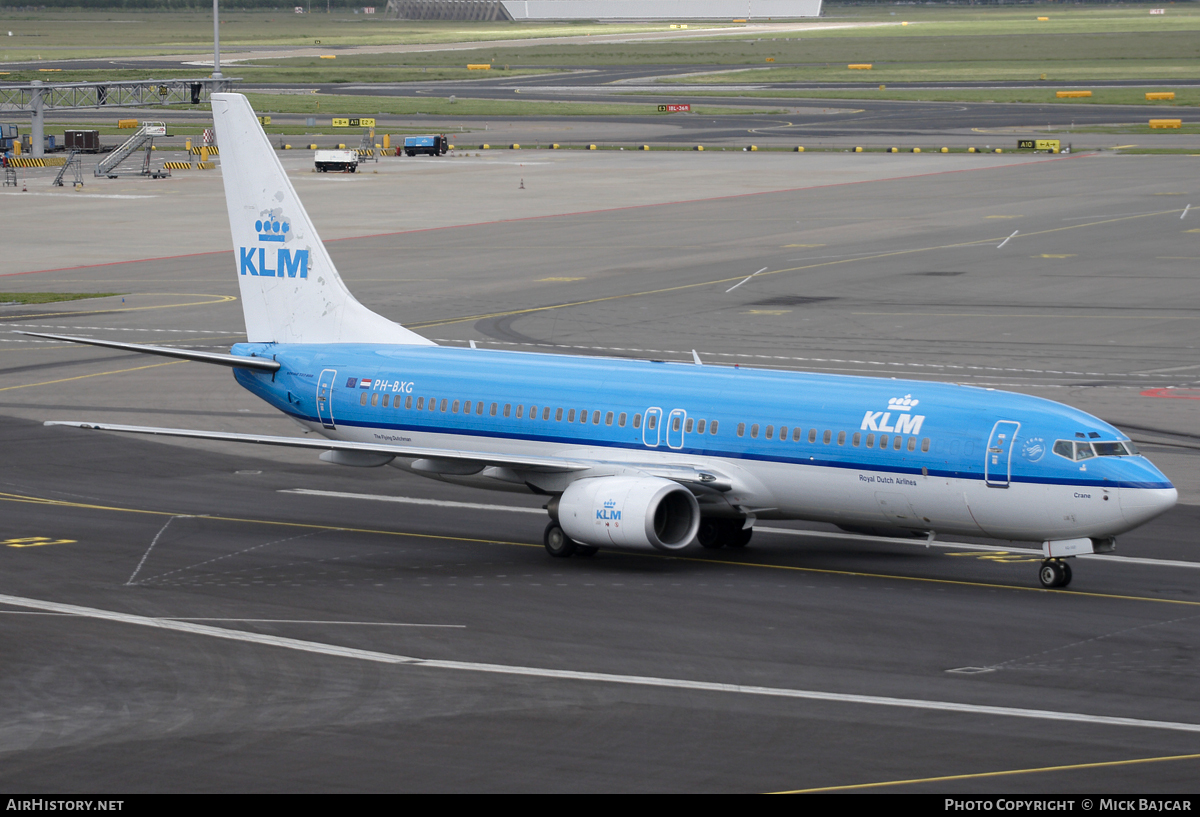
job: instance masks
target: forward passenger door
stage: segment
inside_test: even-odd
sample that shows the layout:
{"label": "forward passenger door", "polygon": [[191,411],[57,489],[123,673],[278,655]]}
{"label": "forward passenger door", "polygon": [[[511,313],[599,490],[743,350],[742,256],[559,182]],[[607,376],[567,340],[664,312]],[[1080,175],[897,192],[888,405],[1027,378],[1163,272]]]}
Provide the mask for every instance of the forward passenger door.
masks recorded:
{"label": "forward passenger door", "polygon": [[988,487],[1007,488],[1010,482],[1011,458],[1012,446],[1021,423],[1013,421],[998,421],[992,431],[985,452],[985,483]]}

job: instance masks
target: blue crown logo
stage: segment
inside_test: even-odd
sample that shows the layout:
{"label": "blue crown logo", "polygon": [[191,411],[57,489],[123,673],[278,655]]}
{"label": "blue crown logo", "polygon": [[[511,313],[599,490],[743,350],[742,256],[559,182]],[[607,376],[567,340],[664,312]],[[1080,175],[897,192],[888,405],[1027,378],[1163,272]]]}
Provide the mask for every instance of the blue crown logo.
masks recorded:
{"label": "blue crown logo", "polygon": [[613,500],[608,500],[604,502],[604,507],[610,509],[615,507],[617,503]]}
{"label": "blue crown logo", "polygon": [[285,242],[291,229],[289,219],[276,220],[275,214],[269,214],[267,218],[256,220],[255,228],[258,233],[259,241],[270,242]]}

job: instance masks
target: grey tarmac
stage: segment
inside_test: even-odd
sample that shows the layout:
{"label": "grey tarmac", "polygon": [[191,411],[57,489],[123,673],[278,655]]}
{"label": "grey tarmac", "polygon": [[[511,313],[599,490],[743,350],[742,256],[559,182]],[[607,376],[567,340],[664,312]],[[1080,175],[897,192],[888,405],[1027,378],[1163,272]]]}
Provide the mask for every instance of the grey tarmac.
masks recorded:
{"label": "grey tarmac", "polygon": [[[387,159],[351,177],[309,174],[306,155],[284,154],[298,189],[351,289],[362,302],[443,343],[529,351],[702,361],[965,383],[1037,394],[1081,407],[1123,427],[1180,487],[1180,506],[1120,540],[1117,553],[1140,561],[1078,561],[1068,591],[1040,590],[1027,544],[965,540],[962,549],[762,530],[744,553],[688,551],[679,558],[604,550],[592,559],[552,560],[541,547],[540,498],[447,487],[392,469],[340,469],[303,453],[42,427],[42,420],[70,419],[286,434],[300,431],[236,386],[226,369],[4,335],[5,327],[223,350],[239,338],[241,318],[218,173],[88,183],[83,192],[51,192],[41,176],[32,193],[0,196],[0,207],[22,207],[21,229],[8,234],[0,291],[110,291],[124,296],[30,307],[0,306],[0,638],[5,694],[0,699],[0,786],[39,791],[768,791],[889,784],[876,792],[1190,792],[1200,763],[1191,733],[1144,722],[1195,726],[1199,600],[1194,564],[1200,509],[1195,415],[1200,389],[1200,313],[1194,291],[1200,224],[1184,209],[1198,194],[1190,157],[1087,155],[1069,157],[555,153],[541,151],[425,160]],[[297,489],[462,505],[382,502]],[[746,688],[801,691],[812,697],[745,694]],[[769,526],[832,533],[819,523]],[[660,685],[612,681],[613,676],[662,680]]]}

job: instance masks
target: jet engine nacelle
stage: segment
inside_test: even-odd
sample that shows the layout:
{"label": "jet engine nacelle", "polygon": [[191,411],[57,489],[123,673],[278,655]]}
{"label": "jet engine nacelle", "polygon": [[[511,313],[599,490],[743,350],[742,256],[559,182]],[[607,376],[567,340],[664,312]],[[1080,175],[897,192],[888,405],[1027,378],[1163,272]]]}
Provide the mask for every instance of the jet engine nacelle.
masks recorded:
{"label": "jet engine nacelle", "polygon": [[597,477],[577,480],[569,485],[557,502],[558,523],[570,538],[582,544],[596,546],[652,547],[659,550],[672,551],[686,547],[696,535],[701,520],[698,502],[691,492],[677,483],[658,477]]}

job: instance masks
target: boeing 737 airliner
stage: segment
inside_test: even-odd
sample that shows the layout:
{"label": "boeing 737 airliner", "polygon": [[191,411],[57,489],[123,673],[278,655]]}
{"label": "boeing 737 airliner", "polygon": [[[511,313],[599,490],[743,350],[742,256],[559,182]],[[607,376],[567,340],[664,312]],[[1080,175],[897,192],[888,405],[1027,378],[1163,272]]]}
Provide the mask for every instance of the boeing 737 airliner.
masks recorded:
{"label": "boeing 737 airliner", "polygon": [[1081,411],[1040,398],[951,384],[758,370],[685,364],[441,347],[360,305],[345,287],[244,95],[211,95],[248,342],[236,344],[229,355],[34,333],[30,335],[228,365],[242,386],[321,436],[307,439],[75,422],[54,425],[310,448],[330,462],[369,468],[391,464],[446,482],[545,495],[550,518],[543,541],[552,556],[588,555],[607,545],[675,552],[697,541],[706,548],[745,546],[758,519],[797,519],[829,522],[850,531],[891,536],[957,534],[1041,542],[1045,558],[1038,577],[1046,587],[1065,587],[1072,575],[1065,557],[1112,550],[1117,536],[1172,508],[1178,495],[1170,482],[1118,429]]}

